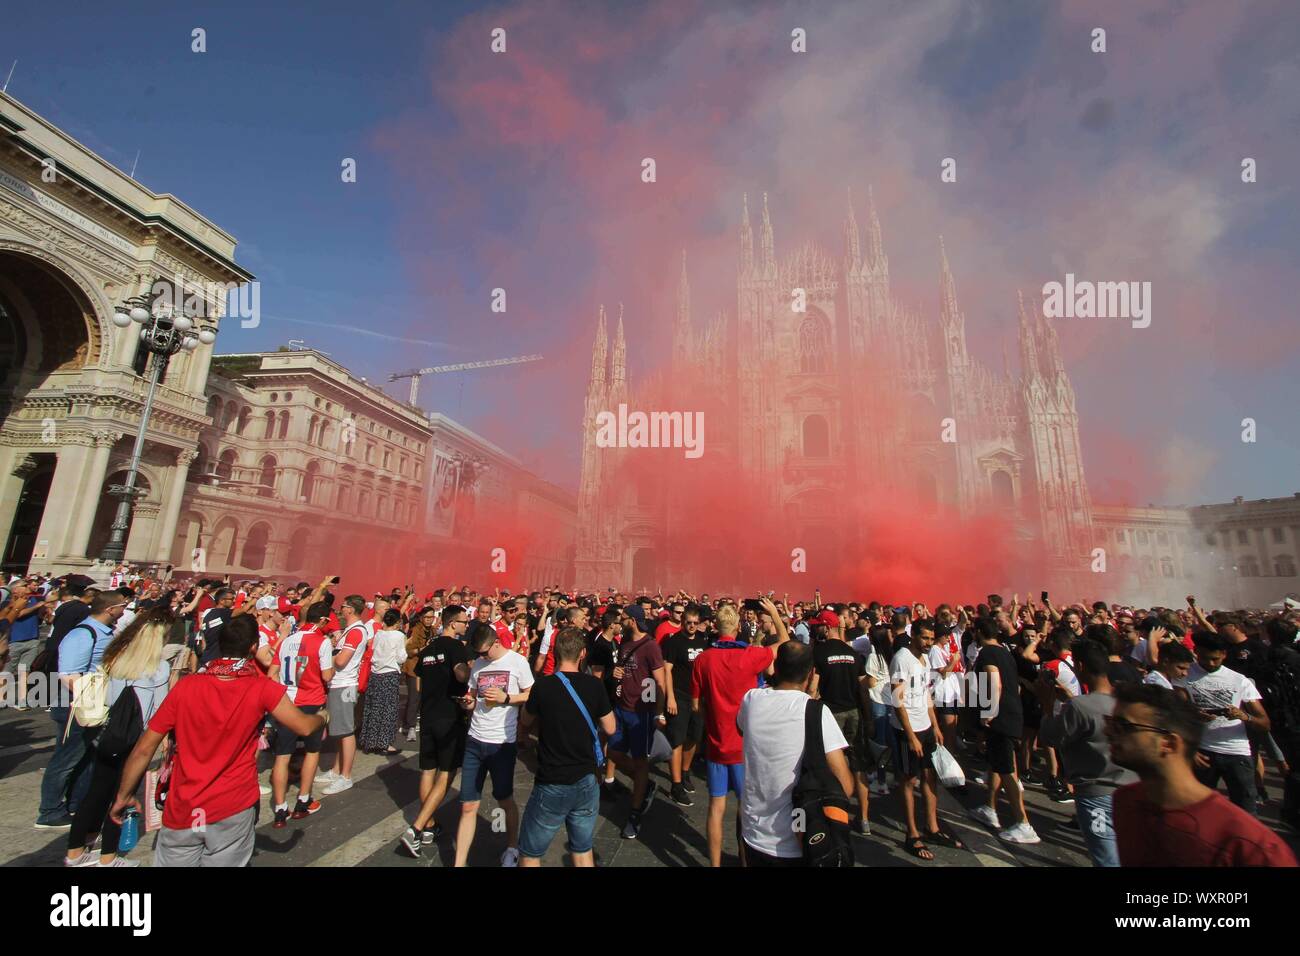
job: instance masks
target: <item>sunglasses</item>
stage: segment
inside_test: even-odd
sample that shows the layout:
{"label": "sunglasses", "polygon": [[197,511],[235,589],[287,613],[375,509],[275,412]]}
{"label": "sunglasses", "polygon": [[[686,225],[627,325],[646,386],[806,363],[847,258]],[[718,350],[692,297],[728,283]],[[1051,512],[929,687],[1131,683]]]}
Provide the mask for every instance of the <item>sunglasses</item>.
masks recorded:
{"label": "sunglasses", "polygon": [[1132,722],[1124,718],[1111,715],[1106,715],[1104,719],[1107,726],[1113,728],[1118,735],[1126,736],[1138,731],[1146,731],[1164,735],[1172,735],[1172,731],[1162,727]]}

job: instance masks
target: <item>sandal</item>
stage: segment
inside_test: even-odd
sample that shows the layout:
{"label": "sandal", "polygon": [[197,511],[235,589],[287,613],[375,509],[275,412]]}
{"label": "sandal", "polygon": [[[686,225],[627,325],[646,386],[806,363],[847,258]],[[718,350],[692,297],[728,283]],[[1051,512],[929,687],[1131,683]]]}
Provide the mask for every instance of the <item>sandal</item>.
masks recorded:
{"label": "sandal", "polygon": [[950,832],[943,830],[931,832],[926,834],[925,839],[938,844],[952,849],[961,850],[967,849],[960,839]]}
{"label": "sandal", "polygon": [[906,838],[903,842],[903,848],[911,855],[919,859],[926,861],[933,861],[935,857],[926,845],[921,837],[915,838]]}
{"label": "sandal", "polygon": [[389,746],[386,750],[380,751],[376,751],[377,754],[384,755],[394,755],[402,753],[400,749]]}

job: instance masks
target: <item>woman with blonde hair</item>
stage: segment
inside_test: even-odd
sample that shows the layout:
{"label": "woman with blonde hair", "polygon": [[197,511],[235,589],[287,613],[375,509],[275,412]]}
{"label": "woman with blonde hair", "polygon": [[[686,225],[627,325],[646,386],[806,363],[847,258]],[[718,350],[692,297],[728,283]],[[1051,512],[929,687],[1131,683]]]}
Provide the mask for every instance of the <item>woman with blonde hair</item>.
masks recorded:
{"label": "woman with blonde hair", "polygon": [[[109,720],[100,728],[92,745],[94,765],[89,789],[73,819],[64,865],[81,867],[94,865],[126,867],[140,865],[117,854],[121,828],[108,817],[127,757],[166,695],[171,682],[172,664],[163,654],[175,617],[168,607],[155,607],[141,613],[107,646],[101,664],[109,679],[108,690]],[[116,705],[123,694],[129,692],[135,696],[139,711],[139,721],[115,719]],[[87,837],[98,831],[103,839],[98,856],[90,849],[94,842]],[[118,731],[125,727],[125,737]]]}

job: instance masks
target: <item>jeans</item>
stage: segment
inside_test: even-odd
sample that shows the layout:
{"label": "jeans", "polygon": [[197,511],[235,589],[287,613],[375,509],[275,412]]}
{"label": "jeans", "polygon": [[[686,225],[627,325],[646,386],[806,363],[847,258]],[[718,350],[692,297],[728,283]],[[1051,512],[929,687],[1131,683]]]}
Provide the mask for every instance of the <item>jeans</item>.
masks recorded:
{"label": "jeans", "polygon": [[69,832],[68,849],[85,848],[88,835],[97,832],[101,834],[101,853],[106,856],[118,853],[121,829],[107,814],[114,800],[121,780],[125,757],[105,758],[97,749],[92,747],[92,768],[84,773],[91,781],[88,791],[81,801]]}
{"label": "jeans", "polygon": [[1084,797],[1076,794],[1076,816],[1089,856],[1096,867],[1120,867],[1114,827],[1113,804],[1113,793],[1100,796]]}
{"label": "jeans", "polygon": [[1194,773],[1202,784],[1214,789],[1222,777],[1226,785],[1230,801],[1253,816],[1257,816],[1257,795],[1254,762],[1250,756],[1238,754],[1223,754],[1200,750],[1201,757],[1209,758],[1210,766],[1205,768],[1195,765]]}
{"label": "jeans", "polygon": [[[890,705],[871,701],[871,715],[873,723],[873,739],[876,743],[889,748],[889,753],[893,751],[893,745],[894,731],[890,723],[889,716],[891,710]],[[875,770],[877,782],[883,785],[886,781],[886,771],[883,765]]]}
{"label": "jeans", "polygon": [[49,712],[56,726],[56,742],[55,751],[45,769],[41,784],[41,792],[38,822],[47,823],[57,820],[65,813],[74,815],[90,787],[93,756],[89,743],[98,728],[88,729],[73,720],[65,741],[64,730],[68,723],[70,707],[55,707]]}
{"label": "jeans", "polygon": [[544,855],[561,825],[566,826],[567,836],[566,850],[574,855],[590,852],[592,848],[594,831],[598,817],[600,793],[596,775],[592,774],[573,784],[539,784],[534,787],[522,818],[518,847],[522,857],[539,858]]}

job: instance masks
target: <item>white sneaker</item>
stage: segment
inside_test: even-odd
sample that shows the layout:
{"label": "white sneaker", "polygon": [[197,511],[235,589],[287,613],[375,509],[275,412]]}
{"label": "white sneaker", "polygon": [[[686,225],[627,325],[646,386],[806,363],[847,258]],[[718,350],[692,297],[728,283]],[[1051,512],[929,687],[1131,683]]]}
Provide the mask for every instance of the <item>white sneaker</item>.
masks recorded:
{"label": "white sneaker", "polygon": [[259,785],[259,789],[262,796],[266,796],[271,795],[272,791],[272,787],[265,785]]}
{"label": "white sneaker", "polygon": [[72,868],[79,867],[97,866],[99,862],[99,852],[88,850],[80,855],[77,859],[73,860],[66,856],[63,862],[63,866]]}
{"label": "white sneaker", "polygon": [[1014,825],[998,833],[999,838],[1006,842],[1021,844],[1036,844],[1042,842],[1031,825],[1025,822]]}
{"label": "white sneaker", "polygon": [[512,847],[507,849],[502,853],[501,862],[502,867],[518,867],[520,854],[518,849]]}
{"label": "white sneaker", "polygon": [[407,731],[406,738],[407,742],[415,742],[417,739],[417,732],[415,728],[411,728]]}
{"label": "white sneaker", "polygon": [[335,779],[322,791],[322,795],[332,795],[340,793],[352,788],[354,782],[349,778],[340,776]]}
{"label": "white sneaker", "polygon": [[883,796],[888,795],[890,792],[889,786],[878,781],[873,781],[869,786],[869,790],[872,795]]}
{"label": "white sneaker", "polygon": [[314,775],[313,784],[329,785],[339,779],[339,775],[336,771],[331,770],[323,772],[319,771]]}
{"label": "white sneaker", "polygon": [[99,864],[105,868],[114,867],[138,867],[142,864],[138,861],[130,860],[122,856],[118,856],[109,864]]}
{"label": "white sneaker", "polygon": [[968,809],[968,814],[976,820],[996,830],[1001,830],[1001,824],[995,811],[985,804]]}

